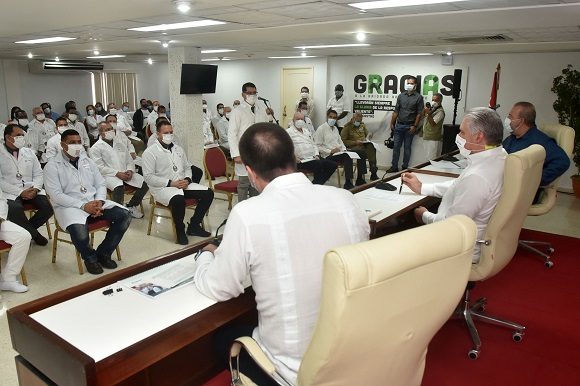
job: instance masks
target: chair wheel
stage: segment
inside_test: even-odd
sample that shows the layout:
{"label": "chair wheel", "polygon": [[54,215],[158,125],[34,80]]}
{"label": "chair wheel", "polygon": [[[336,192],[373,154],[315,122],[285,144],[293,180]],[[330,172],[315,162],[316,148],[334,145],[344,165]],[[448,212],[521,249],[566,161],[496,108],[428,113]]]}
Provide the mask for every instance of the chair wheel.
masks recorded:
{"label": "chair wheel", "polygon": [[552,268],[554,266],[554,262],[550,260],[549,260],[545,262],[545,267],[548,268]]}
{"label": "chair wheel", "polygon": [[549,247],[548,249],[547,247],[547,252],[548,254],[552,254],[555,250],[553,247]]}
{"label": "chair wheel", "polygon": [[523,338],[523,333],[519,332],[514,332],[512,335],[512,340],[513,338],[514,342],[521,342]]}
{"label": "chair wheel", "polygon": [[474,349],[473,349],[469,351],[468,354],[469,359],[474,360],[478,359],[479,353],[479,351]]}

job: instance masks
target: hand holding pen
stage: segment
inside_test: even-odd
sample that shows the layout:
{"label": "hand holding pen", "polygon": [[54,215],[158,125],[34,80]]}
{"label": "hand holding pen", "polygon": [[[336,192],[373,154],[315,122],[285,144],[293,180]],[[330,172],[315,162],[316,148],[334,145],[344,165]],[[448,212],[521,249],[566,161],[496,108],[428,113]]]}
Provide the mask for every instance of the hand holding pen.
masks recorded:
{"label": "hand holding pen", "polygon": [[422,183],[421,182],[416,176],[415,174],[411,173],[403,173],[405,174],[401,174],[401,189],[403,184],[410,188],[413,192],[417,194],[421,194]]}

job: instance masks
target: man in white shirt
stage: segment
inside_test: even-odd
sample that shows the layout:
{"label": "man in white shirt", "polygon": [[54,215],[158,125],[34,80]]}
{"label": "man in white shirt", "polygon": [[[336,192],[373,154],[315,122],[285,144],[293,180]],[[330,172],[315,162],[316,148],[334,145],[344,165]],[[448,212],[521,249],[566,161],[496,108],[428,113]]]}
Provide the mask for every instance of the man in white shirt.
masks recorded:
{"label": "man in white shirt", "polygon": [[[49,241],[38,232],[38,228],[46,223],[53,213],[52,208],[43,189],[43,172],[35,153],[29,148],[25,147],[24,131],[17,125],[9,124],[4,130],[4,144],[0,146],[0,186],[7,200],[8,206],[8,220],[27,230],[37,245],[45,246]],[[27,204],[33,204],[37,211],[30,219],[26,216],[23,206]]]}
{"label": "man in white shirt", "polygon": [[[156,134],[155,133],[156,128],[155,123],[157,119],[161,113],[159,110],[160,105],[159,101],[156,100],[152,102],[152,106],[153,110],[151,111],[147,117],[147,124],[152,134]],[[164,115],[165,113],[165,108],[162,109],[163,113]]]}
{"label": "man in white shirt", "polygon": [[[118,265],[111,259],[111,255],[118,245],[131,222],[131,217],[127,209],[112,201],[106,199],[106,188],[104,180],[95,164],[82,149],[82,141],[78,133],[74,130],[66,130],[61,136],[62,151],[48,162],[44,170],[45,176],[45,187],[53,205],[55,217],[61,227],[69,233],[71,240],[83,259],[88,272],[95,275],[103,273],[103,268],[113,269]],[[107,219],[111,224],[102,243],[95,250],[91,245],[88,230],[88,222]]]}
{"label": "man in white shirt", "polygon": [[11,245],[11,249],[8,253],[7,260],[3,262],[4,264],[0,273],[0,290],[4,291],[19,292],[25,292],[29,289],[18,281],[18,277],[22,269],[30,247],[31,235],[23,228],[12,222],[7,220],[8,214],[8,204],[0,188],[0,239]]}
{"label": "man in white shirt", "polygon": [[[503,130],[503,122],[495,111],[484,107],[471,109],[464,117],[460,126],[460,131],[455,140],[461,154],[467,158],[468,166],[458,178],[448,182],[431,184],[422,184],[415,174],[405,172],[402,176],[403,182],[415,193],[429,196],[442,197],[437,213],[433,213],[422,207],[415,209],[415,217],[418,222],[427,224],[443,220],[448,217],[458,214],[466,215],[475,221],[478,231],[478,239],[482,238],[489,220],[502,193],[504,168],[507,155],[502,146]],[[474,249],[473,262],[478,263],[480,255],[480,245],[476,244]]]}
{"label": "man in white shirt", "polygon": [[217,121],[216,119],[214,126],[218,135],[218,142],[221,149],[224,153],[228,159],[231,159],[229,142],[228,141],[228,137],[229,121],[231,114],[231,108],[227,106],[223,108],[224,113]]}
{"label": "man in white shirt", "polygon": [[239,176],[238,193],[238,203],[250,197],[258,194],[257,190],[250,186],[248,175],[240,157],[238,145],[241,137],[247,128],[255,123],[262,122],[273,122],[273,112],[270,108],[266,107],[264,103],[258,103],[258,92],[256,87],[252,82],[247,82],[242,87],[242,93],[243,101],[238,108],[234,108],[229,121],[228,138],[231,156],[234,160],[235,164],[235,173]]}
{"label": "man in white shirt", "polygon": [[129,102],[126,101],[122,103],[121,109],[117,113],[118,116],[122,116],[123,118],[130,127],[133,127],[133,121],[132,117],[129,113],[130,111],[130,107]]}
{"label": "man in white shirt", "polygon": [[55,122],[56,126],[56,134],[51,137],[47,142],[45,154],[47,161],[56,156],[61,150],[61,134],[70,128],[69,127],[67,118],[63,117],[59,117]]}
{"label": "man in white shirt", "polygon": [[105,122],[111,125],[111,126],[116,132],[116,137],[118,142],[123,144],[129,153],[133,160],[135,160],[137,156],[136,154],[136,150],[132,142],[128,137],[131,133],[131,129],[129,126],[128,131],[126,126],[119,126],[116,115],[106,115]]}
{"label": "man in white shirt", "polygon": [[[194,282],[201,293],[218,301],[224,301],[243,293],[248,274],[256,295],[259,325],[228,332],[231,338],[243,335],[253,335],[284,379],[291,384],[295,384],[297,372],[303,355],[310,341],[319,312],[324,254],[333,247],[365,241],[370,236],[368,218],[349,192],[332,187],[311,184],[303,174],[296,172],[293,144],[285,130],[272,123],[257,123],[246,130],[239,143],[240,154],[252,183],[261,194],[236,205],[231,211],[220,246],[208,245],[198,258]],[[272,384],[247,357],[243,356],[241,365],[245,372],[257,385]],[[225,338],[226,345],[232,341]]]}
{"label": "man in white shirt", "polygon": [[307,107],[307,102],[302,101],[298,103],[297,112],[301,112],[304,116],[305,124],[306,124],[305,128],[310,131],[311,135],[314,136],[316,130],[310,117],[310,113]]}
{"label": "man in white shirt", "polygon": [[46,146],[48,141],[56,132],[56,123],[46,116],[40,107],[33,107],[33,119],[30,123],[28,133],[29,141],[31,145],[31,149],[35,152],[41,164],[45,164],[47,161],[45,151],[46,153]]}
{"label": "man in white shirt", "polygon": [[337,163],[330,160],[320,158],[319,151],[309,130],[305,129],[304,115],[297,111],[294,116],[291,124],[287,131],[291,138],[294,145],[295,154],[298,165],[297,167],[299,171],[308,171],[314,174],[312,183],[322,185],[330,178],[337,168]]}
{"label": "man in white shirt", "polygon": [[[173,127],[167,120],[161,120],[157,125],[157,143],[147,148],[143,154],[143,174],[146,182],[155,200],[163,205],[170,207],[176,231],[178,244],[187,245],[188,241],[187,235],[209,237],[211,234],[202,228],[203,218],[209,209],[213,200],[213,191],[202,185],[195,183],[192,178],[192,171],[191,166],[183,149],[174,143]],[[196,199],[197,203],[194,214],[191,218],[186,232],[184,222],[186,199]]]}
{"label": "man in white shirt", "polygon": [[[311,116],[314,110],[314,102],[310,95],[309,90],[309,88],[305,86],[301,87],[300,98],[296,104],[297,111],[306,110],[301,112],[306,116]],[[306,104],[304,108],[303,109],[300,105],[302,103]]]}
{"label": "man in white shirt", "polygon": [[65,114],[62,115],[67,118],[68,122],[69,129],[73,129],[78,133],[81,138],[82,144],[85,150],[88,150],[90,147],[90,141],[85,127],[83,123],[79,119],[79,115],[77,111],[71,109]]}
{"label": "man in white shirt", "polygon": [[[350,189],[354,187],[352,182],[353,176],[353,161],[351,157],[345,153],[346,147],[343,142],[336,126],[337,112],[331,109],[327,114],[327,121],[318,127],[314,135],[314,139],[321,156],[326,159],[343,165],[345,177],[344,189]],[[366,160],[358,158],[359,166],[357,170],[358,176],[357,180],[363,179],[362,173],[364,169],[360,164]]]}
{"label": "man in white shirt", "polygon": [[89,154],[97,166],[106,183],[107,189],[111,191],[111,199],[119,204],[124,205],[124,186],[126,185],[137,188],[126,206],[133,218],[143,218],[143,213],[139,210],[139,206],[148,190],[143,177],[135,171],[135,164],[127,148],[125,143],[117,139],[118,136],[124,136],[123,132],[119,135],[109,122],[100,122],[99,127],[100,138],[91,148]]}
{"label": "man in white shirt", "polygon": [[335,96],[329,99],[327,106],[327,111],[331,109],[336,111],[338,115],[337,120],[337,127],[340,133],[342,129],[348,120],[348,115],[351,109],[350,102],[344,95],[344,87],[340,84],[335,85]]}

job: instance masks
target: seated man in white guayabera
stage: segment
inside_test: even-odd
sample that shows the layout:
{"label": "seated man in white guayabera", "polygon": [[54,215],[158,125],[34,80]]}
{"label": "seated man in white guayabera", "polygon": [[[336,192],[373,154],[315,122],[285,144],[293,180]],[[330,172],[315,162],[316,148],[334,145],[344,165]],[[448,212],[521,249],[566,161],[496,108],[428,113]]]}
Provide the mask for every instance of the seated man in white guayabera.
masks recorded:
{"label": "seated man in white guayabera", "polygon": [[143,218],[143,213],[139,210],[139,206],[148,190],[148,186],[144,182],[144,177],[135,172],[135,164],[124,142],[119,141],[118,136],[124,136],[123,132],[119,135],[109,122],[101,122],[98,127],[100,135],[99,139],[91,148],[89,152],[90,158],[94,160],[101,174],[105,179],[107,189],[111,191],[111,199],[119,204],[123,205],[125,185],[137,188],[127,206],[133,218]]}
{"label": "seated man in white guayabera", "polygon": [[[131,216],[127,209],[112,201],[106,199],[106,189],[105,182],[96,165],[83,150],[81,136],[74,130],[66,130],[61,136],[62,151],[49,161],[44,170],[45,176],[45,188],[52,202],[56,219],[61,228],[69,233],[71,240],[83,259],[88,272],[92,274],[102,274],[103,268],[114,269],[118,265],[111,259],[111,255],[122,239],[131,222]],[[110,221],[110,225],[104,240],[95,250],[90,244],[90,240],[87,223],[101,219]]]}
{"label": "seated man in white guayabera", "polygon": [[[188,245],[187,235],[209,237],[211,234],[203,229],[201,224],[213,200],[213,191],[202,185],[198,184],[193,180],[191,165],[183,149],[174,142],[173,128],[167,120],[160,120],[156,127],[157,142],[146,149],[143,155],[143,175],[155,200],[163,205],[170,206],[177,236],[177,244]],[[191,218],[186,232],[184,222],[186,199],[196,199],[197,203],[194,214]]]}

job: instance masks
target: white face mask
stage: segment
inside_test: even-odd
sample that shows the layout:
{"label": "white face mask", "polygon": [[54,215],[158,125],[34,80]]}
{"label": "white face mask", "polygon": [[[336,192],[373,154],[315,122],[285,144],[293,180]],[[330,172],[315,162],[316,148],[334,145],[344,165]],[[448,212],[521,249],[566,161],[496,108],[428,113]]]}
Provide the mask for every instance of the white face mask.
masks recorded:
{"label": "white face mask", "polygon": [[18,149],[19,149],[23,148],[26,144],[26,140],[24,136],[16,136],[18,137],[14,137],[14,146]]}
{"label": "white face mask", "polygon": [[116,130],[117,128],[117,123],[115,122],[110,123],[111,127],[112,125],[113,130]]}
{"label": "white face mask", "polygon": [[463,138],[458,135],[460,134],[457,134],[456,137],[455,142],[458,148],[461,155],[465,157],[466,157],[471,154],[471,150],[469,150],[465,148],[465,144],[467,143],[466,139]]}
{"label": "white face mask", "polygon": [[294,120],[294,125],[297,129],[301,129],[305,127],[305,121],[303,120],[296,120],[295,122]]}
{"label": "white face mask", "polygon": [[18,119],[18,124],[23,127],[25,127],[29,125],[29,120],[27,119]]}
{"label": "white face mask", "polygon": [[224,113],[224,109],[223,108],[219,108],[221,109],[218,109],[218,113],[221,115],[225,114]]}
{"label": "white face mask", "polygon": [[239,106],[239,104],[234,104],[233,107],[235,109],[237,109]]}
{"label": "white face mask", "polygon": [[411,91],[415,89],[415,85],[414,84],[406,83],[405,88],[406,91]]}
{"label": "white face mask", "polygon": [[301,92],[301,97],[306,99],[307,97],[308,99],[309,94],[308,92]]}
{"label": "white face mask", "polygon": [[59,126],[58,125],[57,130],[59,134],[63,134],[68,128],[68,126]]}
{"label": "white face mask", "polygon": [[116,115],[117,113],[117,112],[116,108],[110,108],[109,113],[111,115]]}
{"label": "white face mask", "polygon": [[513,129],[511,127],[511,121],[509,117],[506,117],[503,123],[504,129],[507,132],[511,134],[512,132],[513,134]]}
{"label": "white face mask", "polygon": [[232,113],[228,112],[226,114],[225,112],[225,116],[228,120],[230,118],[231,114]]}
{"label": "white face mask", "polygon": [[49,114],[51,113],[51,109],[47,107],[48,108],[46,108],[43,110],[45,114]]}
{"label": "white face mask", "polygon": [[163,134],[162,137],[162,142],[167,145],[171,144],[173,142],[174,138],[174,134],[170,133],[166,134]]}
{"label": "white face mask", "polygon": [[114,139],[116,134],[114,130],[112,130],[104,132],[104,139],[110,141]]}
{"label": "white face mask", "polygon": [[359,127],[361,123],[360,121],[354,121],[354,123],[353,123],[355,127]]}
{"label": "white face mask", "polygon": [[435,109],[438,105],[438,103],[434,101],[432,101],[431,106],[432,109]]}
{"label": "white face mask", "polygon": [[153,108],[153,110],[157,112],[158,108],[158,105],[154,105]]}
{"label": "white face mask", "polygon": [[127,106],[123,106],[122,109],[123,112],[127,112],[129,111],[129,107]]}
{"label": "white face mask", "polygon": [[330,117],[327,121],[328,125],[332,127],[336,124],[336,119],[332,119]]}
{"label": "white face mask", "polygon": [[75,122],[77,119],[78,118],[76,114],[69,114],[69,116],[68,116],[70,120],[70,121]]}
{"label": "white face mask", "polygon": [[246,102],[251,105],[254,105],[256,103],[257,99],[257,94],[255,95],[246,95]]}
{"label": "white face mask", "polygon": [[95,111],[91,109],[90,108],[87,112],[89,116],[93,116],[95,112]]}
{"label": "white face mask", "polygon": [[79,157],[80,155],[80,153],[83,147],[82,144],[68,144],[67,147],[66,153],[70,156],[74,158]]}
{"label": "white face mask", "polygon": [[203,104],[202,107],[203,110],[207,110],[207,104]]}
{"label": "white face mask", "polygon": [[166,113],[161,113],[157,115],[159,116],[157,117],[166,117]]}
{"label": "white face mask", "polygon": [[44,113],[40,113],[36,115],[36,119],[39,121],[44,121],[46,117]]}

